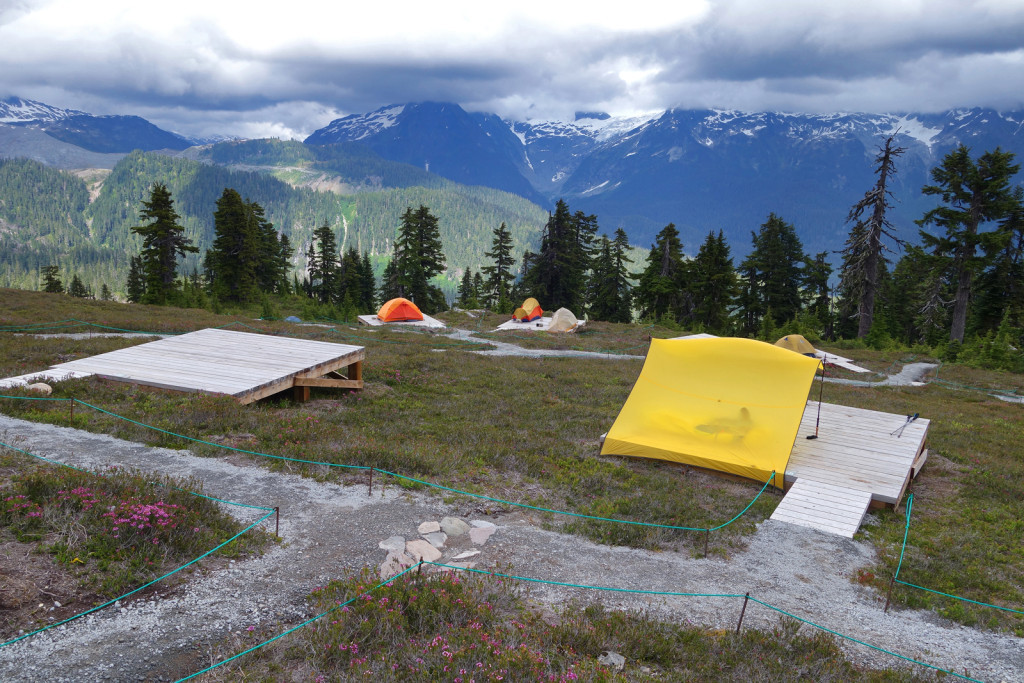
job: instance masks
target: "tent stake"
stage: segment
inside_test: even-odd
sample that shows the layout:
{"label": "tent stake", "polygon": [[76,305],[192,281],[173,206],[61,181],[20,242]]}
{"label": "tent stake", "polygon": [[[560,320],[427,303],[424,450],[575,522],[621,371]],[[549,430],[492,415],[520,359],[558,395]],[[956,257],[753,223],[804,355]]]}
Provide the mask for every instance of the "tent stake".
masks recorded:
{"label": "tent stake", "polygon": [[739,618],[735,633],[738,635],[740,633],[741,627],[745,612],[749,599],[750,594],[751,593],[747,592],[744,597],[744,601]]}
{"label": "tent stake", "polygon": [[279,538],[279,530],[280,514],[280,510],[279,506],[275,506],[274,510],[276,515],[275,522],[275,537]]}
{"label": "tent stake", "polygon": [[374,468],[372,466],[369,470],[368,487],[368,497],[372,495],[372,481]]}
{"label": "tent stake", "polygon": [[73,426],[74,418],[74,411],[75,399],[72,397],[70,400],[70,421]]}
{"label": "tent stake", "polygon": [[893,588],[895,580],[895,574],[891,579],[887,593],[887,597],[883,613],[887,613],[887,611],[890,605],[891,595]]}
{"label": "tent stake", "polygon": [[706,529],[705,531],[704,556],[705,559],[708,555],[708,544],[710,533],[710,529]]}

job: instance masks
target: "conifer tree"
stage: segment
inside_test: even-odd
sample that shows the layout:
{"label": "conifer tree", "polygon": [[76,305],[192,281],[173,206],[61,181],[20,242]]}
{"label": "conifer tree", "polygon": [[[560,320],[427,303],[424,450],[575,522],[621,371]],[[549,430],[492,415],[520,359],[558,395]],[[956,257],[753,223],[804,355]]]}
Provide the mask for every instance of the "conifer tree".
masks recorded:
{"label": "conifer tree", "polygon": [[131,303],[140,303],[145,293],[145,283],[142,266],[142,260],[141,256],[134,256],[130,258],[129,272],[127,276],[126,289],[126,298]]}
{"label": "conifer tree", "polygon": [[968,147],[962,145],[945,156],[941,165],[931,170],[933,184],[922,188],[923,194],[940,196],[945,205],[929,210],[917,223],[921,228],[932,224],[943,230],[945,234],[935,235],[921,230],[922,242],[947,268],[956,284],[949,339],[960,343],[964,341],[969,303],[975,276],[987,266],[987,259],[978,252],[988,238],[980,230],[984,223],[1003,219],[1011,213],[1020,202],[1010,185],[1010,179],[1021,167],[1013,162],[1014,154],[997,149],[972,160]]}
{"label": "conifer tree", "polygon": [[597,218],[578,212],[572,215],[565,201],[560,199],[556,204],[555,211],[549,218],[542,233],[540,251],[536,254],[524,253],[522,293],[537,298],[541,305],[550,310],[564,307],[577,312],[583,310],[583,296],[587,274],[591,267],[592,244],[597,227]]}
{"label": "conifer tree", "polygon": [[322,303],[329,303],[337,299],[338,291],[338,279],[340,267],[337,250],[337,244],[334,232],[326,221],[314,231],[307,256],[310,285],[313,298]]}
{"label": "conifer tree", "polygon": [[[885,265],[883,237],[888,237],[898,243],[902,242],[891,232],[892,228],[886,216],[892,194],[887,187],[889,181],[896,171],[895,159],[907,150],[902,147],[892,147],[898,130],[888,137],[875,159],[877,180],[873,188],[866,192],[864,197],[850,209],[847,220],[853,226],[843,252],[844,259],[840,288],[850,299],[844,309],[849,310],[856,304],[856,314],[858,321],[857,338],[867,336],[872,324],[878,283],[879,268]],[[867,221],[862,218],[864,212],[869,209],[871,213]]]}
{"label": "conifer tree", "polygon": [[985,257],[989,265],[978,277],[975,288],[976,294],[972,310],[972,328],[977,332],[995,330],[1004,325],[1009,329],[1024,329],[1024,190],[1018,187],[1015,191],[1017,204],[998,225],[985,244]]}
{"label": "conifer tree", "polygon": [[239,302],[250,302],[257,300],[259,288],[258,269],[261,263],[262,241],[261,229],[258,218],[236,190],[226,187],[217,202],[214,217],[215,238],[205,257],[205,268],[212,293],[220,299]]}
{"label": "conifer tree", "polygon": [[360,275],[361,279],[360,294],[360,309],[368,312],[376,310],[376,283],[372,265],[368,252],[364,251],[361,260]]}
{"label": "conifer tree", "polygon": [[761,328],[761,318],[770,312],[775,326],[796,318],[802,309],[801,288],[803,277],[801,266],[807,259],[794,227],[772,212],[758,232],[752,234],[753,250],[739,267],[748,280],[745,284],[746,290],[741,298],[741,305],[750,308],[743,313],[748,325],[753,325],[753,329]]}
{"label": "conifer tree", "polygon": [[77,274],[75,274],[68,288],[68,294],[73,297],[80,298],[90,298],[90,293]]}
{"label": "conifer tree", "polygon": [[180,217],[174,210],[170,191],[161,183],[154,183],[151,189],[149,201],[144,201],[140,217],[151,222],[141,226],[134,226],[130,229],[144,239],[141,253],[145,287],[144,301],[148,303],[165,304],[174,291],[177,278],[177,261],[179,257],[199,251],[184,234],[184,229],[178,222]]}
{"label": "conifer tree", "polygon": [[709,233],[693,261],[691,268],[692,277],[691,290],[695,304],[694,321],[708,331],[720,334],[726,332],[729,326],[729,311],[736,293],[737,282],[729,247],[720,229],[716,237],[713,231]]}
{"label": "conifer tree", "polygon": [[601,236],[594,259],[589,291],[589,315],[598,320],[623,323],[630,322],[632,318],[632,294],[630,282],[631,276],[625,265],[632,261],[624,254],[629,245],[624,232],[621,228],[616,231],[616,239],[613,243],[605,234]]}
{"label": "conifer tree", "polygon": [[657,321],[668,315],[673,321],[679,321],[683,310],[683,290],[686,283],[686,266],[683,260],[683,245],[674,223],[670,223],[657,234],[648,256],[646,268],[640,275],[635,294],[635,298],[642,318],[651,319]]}
{"label": "conifer tree", "polygon": [[[803,275],[803,286],[806,302],[806,310],[822,324],[823,337],[832,338],[831,303],[829,282],[832,272],[832,267],[827,260],[828,252],[820,252],[812,259],[807,257],[804,262]],[[876,292],[882,272],[886,269],[884,261],[880,264],[876,264],[875,285]]]}
{"label": "conifer tree", "polygon": [[63,293],[64,289],[59,272],[59,266],[51,264],[45,267],[42,274],[44,279],[43,286],[43,291],[50,293]]}
{"label": "conifer tree", "polygon": [[404,296],[418,305],[424,313],[435,313],[446,308],[444,295],[440,288],[430,284],[430,279],[443,272],[446,264],[441,242],[438,220],[425,205],[421,205],[415,212],[410,206],[402,216],[402,223],[396,240],[393,261],[395,265],[393,275],[397,296]]}
{"label": "conifer tree", "polygon": [[101,285],[101,290],[100,299],[103,301],[111,301],[113,298],[111,291],[105,282]]}
{"label": "conifer tree", "polygon": [[500,309],[507,308],[515,278],[512,270],[515,264],[515,260],[512,255],[512,244],[511,234],[504,221],[494,231],[491,251],[485,252],[485,256],[493,260],[493,265],[485,266],[480,270],[487,276],[484,291],[480,293],[485,305],[500,312],[509,312]]}

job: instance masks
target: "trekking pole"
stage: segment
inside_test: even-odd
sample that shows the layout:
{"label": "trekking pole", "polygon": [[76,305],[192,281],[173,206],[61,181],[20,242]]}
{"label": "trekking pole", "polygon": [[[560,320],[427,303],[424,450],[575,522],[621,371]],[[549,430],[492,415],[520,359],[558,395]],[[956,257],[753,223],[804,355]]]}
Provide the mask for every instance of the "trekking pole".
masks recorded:
{"label": "trekking pole", "polygon": [[912,415],[908,415],[905,423],[897,429],[890,433],[890,436],[895,436],[898,438],[900,438],[906,426],[908,425],[917,419],[919,415],[917,412]]}
{"label": "trekking pole", "polygon": [[806,437],[806,439],[811,440],[817,439],[820,423],[820,413],[825,375],[825,364],[823,359],[821,362],[821,372],[822,370],[821,380],[819,388],[819,397],[816,420],[815,433]]}

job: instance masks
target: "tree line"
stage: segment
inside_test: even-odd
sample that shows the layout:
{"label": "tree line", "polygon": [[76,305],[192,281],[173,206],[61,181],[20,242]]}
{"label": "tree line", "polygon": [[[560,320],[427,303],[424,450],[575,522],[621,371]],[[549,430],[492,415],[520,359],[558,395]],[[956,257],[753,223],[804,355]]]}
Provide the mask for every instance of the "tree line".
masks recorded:
{"label": "tree line", "polygon": [[[710,231],[693,256],[687,256],[679,230],[671,223],[658,233],[644,263],[632,270],[627,236],[620,227],[611,237],[600,233],[597,217],[573,210],[559,199],[544,226],[538,249],[514,256],[512,235],[504,223],[494,229],[486,266],[463,271],[455,304],[510,313],[525,297],[536,297],[547,310],[567,307],[579,316],[615,322],[649,321],[692,330],[765,338],[798,330],[818,339],[858,338],[876,346],[889,343],[943,345],[954,357],[966,341],[1019,346],[1024,326],[1024,191],[1012,181],[1020,169],[1012,154],[997,149],[974,158],[965,145],[951,151],[931,173],[932,183],[921,189],[938,203],[918,220],[921,245],[909,245],[899,240],[886,217],[892,197],[888,189],[904,149],[894,146],[892,135],[878,150],[875,183],[848,212],[849,234],[842,251],[837,287],[830,286],[833,274],[828,252],[807,255],[793,225],[772,212],[751,236],[751,252],[736,265],[722,231]],[[398,295],[414,300],[427,314],[445,309],[448,303],[438,283],[447,266],[437,218],[423,203],[402,213],[382,279],[376,281],[369,253],[352,247],[340,254],[334,230],[326,221],[316,230],[305,254],[307,267],[301,276],[290,273],[293,246],[266,218],[263,208],[229,187],[216,202],[213,244],[204,256],[202,272],[180,279],[175,268],[181,257],[197,251],[184,234],[167,187],[156,182],[139,215],[149,223],[131,229],[143,238],[142,252],[131,260],[129,300],[171,304],[190,288],[224,301],[252,302],[267,294],[302,294],[319,303],[333,306],[347,318]],[[894,263],[895,248],[904,252]]]}

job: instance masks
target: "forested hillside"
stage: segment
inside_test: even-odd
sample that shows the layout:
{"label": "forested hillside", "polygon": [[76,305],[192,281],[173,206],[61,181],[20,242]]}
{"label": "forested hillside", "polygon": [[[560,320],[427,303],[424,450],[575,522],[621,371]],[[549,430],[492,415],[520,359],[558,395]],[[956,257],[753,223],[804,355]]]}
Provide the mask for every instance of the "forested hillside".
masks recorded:
{"label": "forested hillside", "polygon": [[351,246],[379,257],[388,255],[403,212],[410,206],[428,205],[438,218],[451,282],[467,267],[477,270],[484,264],[493,229],[505,221],[518,251],[535,246],[548,212],[514,195],[487,188],[462,186],[430,175],[430,187],[383,188],[384,184],[419,183],[420,170],[365,158],[359,166],[359,152],[338,147],[310,156],[299,144],[259,142],[217,147],[219,155],[237,154],[238,165],[283,167],[281,162],[327,176],[342,165],[349,170],[347,180],[372,177],[374,171],[389,173],[380,190],[347,195],[292,186],[264,172],[246,171],[149,153],[133,152],[115,166],[91,204],[86,184],[76,176],[24,160],[0,162],[5,192],[0,204],[0,238],[4,246],[0,286],[37,288],[39,269],[54,262],[68,281],[75,273],[96,293],[105,282],[115,294],[123,292],[129,257],[139,251],[140,241],[129,229],[138,223],[141,206],[154,182],[166,183],[188,236],[201,250],[184,265],[184,273],[197,266],[212,240],[215,203],[225,188],[233,188],[243,197],[262,205],[274,226],[288,236],[296,250],[294,261],[296,268],[305,268],[305,251],[314,229],[326,221],[335,231],[342,250]]}

